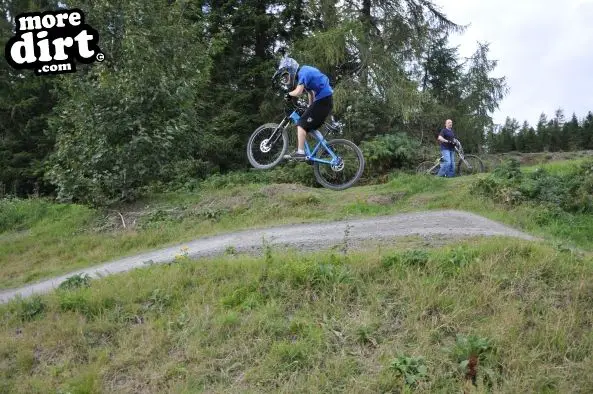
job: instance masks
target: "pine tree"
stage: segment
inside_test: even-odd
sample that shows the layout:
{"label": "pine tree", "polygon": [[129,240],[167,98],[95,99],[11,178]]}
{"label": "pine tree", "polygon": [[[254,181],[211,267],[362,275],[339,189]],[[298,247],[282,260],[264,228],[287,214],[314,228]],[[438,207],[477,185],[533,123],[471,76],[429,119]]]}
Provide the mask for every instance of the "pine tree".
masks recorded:
{"label": "pine tree", "polygon": [[[200,110],[203,106],[200,93],[204,91],[210,67],[206,43],[202,41],[204,25],[183,18],[183,9],[176,5],[122,2],[118,9],[124,22],[121,45],[115,46],[122,56],[116,58],[110,57],[110,44],[103,46],[111,65],[95,64],[76,78],[60,78],[59,98],[49,128],[56,137],[56,146],[49,162],[48,179],[57,186],[59,199],[96,204],[106,204],[119,200],[133,200],[139,190],[153,182],[169,182],[183,175],[197,177],[203,176],[212,164],[208,152],[220,139],[215,135],[210,135]],[[113,7],[110,1],[95,1],[84,6],[89,16],[105,17]]]}
{"label": "pine tree", "polygon": [[564,137],[563,139],[562,131],[565,121],[563,110],[559,108],[555,112],[555,117],[548,122],[548,128],[550,135],[550,150],[554,152],[559,151],[567,151],[568,142]]}
{"label": "pine tree", "polygon": [[503,126],[500,132],[499,140],[500,142],[499,148],[499,152],[508,152],[512,151],[516,149],[515,144],[515,136],[520,127],[516,119],[507,117]]}
{"label": "pine tree", "polygon": [[527,152],[528,150],[527,143],[528,145],[529,131],[529,125],[527,121],[524,121],[522,126],[515,136],[514,141],[514,150],[521,152]]}
{"label": "pine tree", "polygon": [[[244,155],[247,138],[258,125],[282,117],[282,100],[269,81],[280,59],[279,46],[301,63],[315,66],[328,75],[334,89],[334,114],[346,122],[345,136],[360,144],[378,135],[405,132],[412,137],[422,137],[442,126],[446,118],[454,119],[454,127],[468,152],[481,149],[491,122],[490,115],[504,95],[505,79],[490,77],[497,63],[487,59],[487,46],[479,46],[474,56],[464,63],[448,42],[449,34],[465,30],[450,20],[430,0],[365,0],[340,4],[329,0],[295,0],[276,2],[265,0],[219,0],[150,2],[114,0],[79,0],[75,5],[84,10],[87,22],[99,31],[104,63],[77,66],[76,78],[61,76],[44,79],[10,69],[6,63],[0,66],[0,169],[2,186],[23,195],[32,192],[38,183],[42,193],[55,189],[62,199],[104,204],[119,199],[133,199],[138,191],[152,183],[180,182],[224,171],[249,167]],[[9,18],[21,11],[57,7],[58,1],[7,0],[0,4],[0,11]],[[10,36],[11,20],[0,19],[2,43]]]}
{"label": "pine tree", "polygon": [[570,121],[565,123],[562,129],[562,138],[565,142],[566,149],[570,151],[576,151],[582,149],[583,143],[582,138],[582,134],[581,129],[576,113],[573,113]]}
{"label": "pine tree", "polygon": [[[212,144],[208,150],[208,156],[221,171],[244,167],[246,162],[244,145],[249,136],[262,122],[260,108],[265,102],[278,101],[271,90],[270,79],[276,66],[273,51],[277,35],[282,37],[289,33],[280,29],[277,17],[265,12],[274,3],[266,0],[251,0],[249,1],[213,1],[204,16],[207,28],[206,40],[211,40],[217,44],[216,51],[211,51],[212,67],[210,82],[204,91],[205,107],[202,114],[208,119],[207,130],[210,135],[216,136],[225,148]],[[297,14],[284,16],[291,19],[291,26],[296,29],[296,34],[302,34],[306,24],[301,14],[301,8],[288,8]]]}
{"label": "pine tree", "polygon": [[540,152],[541,150],[541,145],[539,140],[537,136],[536,130],[531,126],[529,126],[525,139],[525,152]]}
{"label": "pine tree", "polygon": [[545,113],[541,113],[536,127],[536,131],[540,146],[543,151],[550,151],[550,134],[548,124],[547,117]]}
{"label": "pine tree", "polygon": [[582,129],[582,145],[583,149],[593,149],[593,112],[589,111],[583,122]]}
{"label": "pine tree", "polygon": [[[50,193],[53,189],[51,185],[43,179],[45,171],[44,164],[47,157],[53,148],[53,136],[47,133],[47,123],[56,100],[54,89],[58,79],[51,77],[38,77],[30,70],[17,71],[11,68],[5,60],[0,65],[0,197],[5,193],[21,196],[36,193]],[[0,47],[4,49],[7,42],[14,33],[15,17],[24,12],[54,10],[57,6],[57,1],[41,1],[33,2],[21,0],[0,1],[0,14],[6,17],[0,19]]]}
{"label": "pine tree", "polygon": [[508,88],[505,77],[495,78],[489,75],[496,67],[497,61],[488,59],[489,44],[478,43],[478,48],[469,60],[469,65],[467,73],[462,77],[463,95],[463,105],[470,117],[464,120],[464,124],[466,132],[464,136],[466,141],[463,147],[467,146],[470,150],[479,150],[484,142],[485,133],[492,124],[492,112],[498,108],[500,102],[508,92]]}

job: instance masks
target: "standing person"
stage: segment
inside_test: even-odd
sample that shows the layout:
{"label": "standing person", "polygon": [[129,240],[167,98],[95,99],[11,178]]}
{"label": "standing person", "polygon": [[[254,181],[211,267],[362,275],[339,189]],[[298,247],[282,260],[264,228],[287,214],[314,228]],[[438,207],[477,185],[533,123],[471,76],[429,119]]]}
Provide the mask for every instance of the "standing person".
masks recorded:
{"label": "standing person", "polygon": [[306,92],[309,97],[309,105],[298,121],[297,128],[298,146],[296,151],[287,156],[292,159],[303,160],[306,158],[304,146],[307,133],[316,129],[321,126],[333,108],[333,90],[330,85],[329,78],[315,67],[306,65],[301,65],[292,58],[288,57],[284,57],[279,66],[274,78],[278,75],[284,77],[288,77],[288,85],[292,90],[286,94],[285,99],[290,100]]}
{"label": "standing person", "polygon": [[445,126],[440,132],[437,138],[440,144],[440,148],[442,156],[442,163],[437,176],[446,177],[455,177],[455,135],[452,126],[453,124],[451,119],[446,119]]}

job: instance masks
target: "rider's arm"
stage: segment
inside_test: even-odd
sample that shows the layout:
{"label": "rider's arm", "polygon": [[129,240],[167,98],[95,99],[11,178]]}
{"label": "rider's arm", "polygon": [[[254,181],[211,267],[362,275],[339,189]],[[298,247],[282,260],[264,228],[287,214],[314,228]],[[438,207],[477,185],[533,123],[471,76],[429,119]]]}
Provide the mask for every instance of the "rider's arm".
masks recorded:
{"label": "rider's arm", "polygon": [[296,97],[300,96],[303,93],[304,89],[304,85],[298,85],[293,91],[289,92],[289,95]]}
{"label": "rider's arm", "polygon": [[315,96],[315,92],[313,91],[308,91],[309,101],[309,105],[312,105],[314,101]]}
{"label": "rider's arm", "polygon": [[441,131],[438,136],[437,139],[439,141],[445,143],[450,143],[452,142],[443,137],[443,131]]}

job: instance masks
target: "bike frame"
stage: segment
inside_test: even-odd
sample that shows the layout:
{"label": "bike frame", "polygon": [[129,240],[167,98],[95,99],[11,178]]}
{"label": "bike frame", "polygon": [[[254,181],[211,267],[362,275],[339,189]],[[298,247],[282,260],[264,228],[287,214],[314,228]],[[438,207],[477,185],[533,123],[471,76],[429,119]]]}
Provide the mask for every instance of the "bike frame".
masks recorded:
{"label": "bike frame", "polygon": [[462,147],[461,145],[461,149],[455,147],[455,149],[457,153],[463,162],[467,166],[471,169],[472,168],[471,164],[467,161],[466,161],[464,152]]}
{"label": "bike frame", "polygon": [[[339,160],[338,156],[331,150],[326,141],[324,137],[319,130],[316,129],[312,131],[314,136],[318,141],[313,150],[311,151],[308,143],[305,138],[304,148],[305,146],[306,159],[312,161],[332,165],[337,165]],[[332,157],[331,161],[320,159],[314,157],[322,146]],[[300,116],[295,110],[287,117],[296,125],[300,118]]]}
{"label": "bike frame", "polygon": [[[465,159],[463,148],[459,149],[456,145],[455,150],[456,152],[459,156],[462,161],[471,169],[472,167]],[[442,156],[435,160],[435,165],[428,170],[429,174],[434,169],[437,167],[440,167],[442,160]]]}
{"label": "bike frame", "polygon": [[[304,145],[305,149],[306,159],[315,162],[326,164],[333,166],[338,165],[340,161],[340,159],[331,149],[327,144],[326,140],[319,130],[316,129],[310,132],[316,138],[317,142],[312,151],[306,139]],[[275,144],[281,136],[281,133],[275,134],[279,131],[285,129],[289,124],[291,120],[296,126],[301,116],[294,110],[290,115],[284,117],[276,129],[269,138],[271,144]],[[325,160],[316,158],[315,155],[322,147],[332,156],[332,160]]]}

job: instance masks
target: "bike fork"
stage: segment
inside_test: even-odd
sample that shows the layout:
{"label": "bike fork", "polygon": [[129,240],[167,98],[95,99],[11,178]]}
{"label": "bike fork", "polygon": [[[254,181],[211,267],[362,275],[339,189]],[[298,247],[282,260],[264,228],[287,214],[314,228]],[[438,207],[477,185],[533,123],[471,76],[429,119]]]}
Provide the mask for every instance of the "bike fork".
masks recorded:
{"label": "bike fork", "polygon": [[463,163],[470,169],[472,169],[472,166],[468,163],[470,162],[467,162],[463,157],[462,159]]}
{"label": "bike fork", "polygon": [[278,139],[282,136],[282,131],[286,128],[287,124],[285,124],[287,120],[285,117],[274,131],[268,140],[269,145],[276,143]]}

